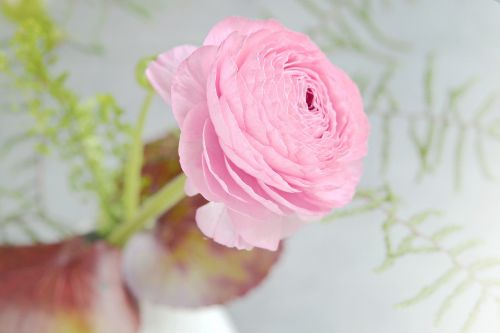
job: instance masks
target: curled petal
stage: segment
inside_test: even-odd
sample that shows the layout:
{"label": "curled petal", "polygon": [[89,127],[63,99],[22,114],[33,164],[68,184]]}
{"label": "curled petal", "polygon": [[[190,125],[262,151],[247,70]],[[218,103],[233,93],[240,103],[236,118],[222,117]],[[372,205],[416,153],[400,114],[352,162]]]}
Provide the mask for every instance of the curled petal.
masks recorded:
{"label": "curled petal", "polygon": [[[184,61],[180,64],[172,83],[172,108],[173,114],[181,130],[184,128],[184,120],[189,113],[199,108],[200,105],[206,105],[206,77],[210,71],[216,55],[217,48],[213,46],[205,46],[196,50]],[[203,117],[208,118],[208,114]],[[197,116],[201,118],[202,114]]]}
{"label": "curled petal", "polygon": [[178,67],[182,61],[192,54],[197,47],[190,45],[181,45],[170,50],[158,56],[156,60],[151,63],[146,70],[146,74],[151,84],[159,95],[163,98],[166,103],[170,104],[171,98],[171,88],[173,79]]}
{"label": "curled petal", "polygon": [[210,238],[220,244],[239,249],[249,249],[256,247],[276,252],[282,239],[289,236],[298,229],[308,222],[306,222],[296,217],[278,215],[266,210],[260,213],[256,213],[257,217],[253,216],[228,208],[225,204],[211,202],[199,208],[196,214],[196,221],[198,226],[205,236]]}
{"label": "curled petal", "polygon": [[254,246],[272,251],[276,251],[278,249],[280,241],[291,234],[306,223],[292,216],[282,216],[274,214],[269,214],[267,218],[258,218],[238,212],[234,210],[228,210],[228,215],[238,234],[243,240]]}
{"label": "curled petal", "polygon": [[197,225],[204,235],[212,239],[218,243],[229,247],[233,247],[239,249],[244,249],[249,250],[253,248],[240,237],[232,224],[225,205],[221,203],[210,202],[197,209],[196,216]]}

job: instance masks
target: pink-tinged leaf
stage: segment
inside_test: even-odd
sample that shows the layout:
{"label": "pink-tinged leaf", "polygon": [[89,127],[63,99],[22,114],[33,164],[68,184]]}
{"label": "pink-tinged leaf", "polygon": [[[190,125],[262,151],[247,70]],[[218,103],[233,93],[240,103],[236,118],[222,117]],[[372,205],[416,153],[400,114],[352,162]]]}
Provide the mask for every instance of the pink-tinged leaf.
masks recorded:
{"label": "pink-tinged leaf", "polygon": [[0,247],[0,333],[108,333],[112,332],[129,333],[137,332],[139,323],[138,308],[125,287],[121,275],[121,252],[101,241],[91,242],[80,236],[54,244]]}
{"label": "pink-tinged leaf", "polygon": [[[225,303],[243,295],[261,283],[280,256],[281,248],[274,252],[257,249],[250,251],[242,251],[222,246],[204,237],[195,222],[195,210],[208,202],[198,195],[193,197],[187,197],[159,219],[151,232],[144,232],[133,237],[124,250],[124,268],[126,281],[136,297],[161,304],[183,307],[194,307]],[[171,135],[146,146],[143,173],[149,181],[144,193],[151,194],[158,190],[161,186],[180,172],[177,151],[177,137]]]}
{"label": "pink-tinged leaf", "polygon": [[182,172],[179,161],[178,148],[179,136],[175,133],[171,133],[166,136],[158,140],[146,144],[144,148],[144,165],[142,169],[142,174],[146,181],[143,193],[143,196],[148,196],[158,191],[166,183]]}

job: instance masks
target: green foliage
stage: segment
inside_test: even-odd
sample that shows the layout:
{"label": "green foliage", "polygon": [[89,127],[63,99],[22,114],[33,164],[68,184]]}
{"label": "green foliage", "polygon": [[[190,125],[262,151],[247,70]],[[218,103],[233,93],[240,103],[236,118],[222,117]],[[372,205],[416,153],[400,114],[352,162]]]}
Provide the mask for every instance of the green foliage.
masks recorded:
{"label": "green foliage", "polygon": [[393,130],[395,120],[401,120],[407,123],[408,137],[419,160],[417,180],[432,174],[443,164],[446,151],[453,150],[453,182],[457,190],[462,186],[464,161],[469,155],[475,158],[483,175],[488,179],[494,179],[494,174],[487,160],[488,152],[486,148],[500,141],[500,119],[488,117],[497,105],[497,92],[486,95],[471,117],[467,118],[464,112],[463,100],[472,88],[476,80],[470,80],[449,89],[443,105],[437,105],[438,96],[435,82],[436,72],[436,52],[431,52],[427,57],[422,84],[423,98],[421,111],[405,111],[400,108],[399,103],[392,90],[391,85],[400,66],[401,57],[405,55],[410,48],[410,44],[388,36],[374,19],[376,8],[386,5],[390,6],[392,1],[368,0],[349,1],[339,0],[296,0],[314,19],[308,31],[322,49],[335,55],[341,52],[347,52],[371,63],[371,68],[381,68],[380,73],[363,77],[361,88],[365,100],[366,110],[369,115],[380,120],[381,144],[381,172],[386,175],[391,163],[392,144],[395,134]]}
{"label": "green foliage", "polygon": [[[60,42],[62,35],[60,30],[47,13],[44,2],[40,0],[18,0],[16,1],[3,1],[0,4],[0,10],[3,16],[4,17],[20,27],[23,26],[24,29],[37,29],[32,36],[42,35],[45,37],[39,40],[41,49],[47,51],[51,50]],[[24,51],[28,51],[30,49],[24,49]]]}
{"label": "green foliage", "polygon": [[[24,90],[37,89],[42,83],[29,81],[18,76],[20,66],[26,66],[26,70],[32,73],[36,72],[41,76],[46,76],[43,68],[39,68],[39,64],[45,61],[45,55],[50,53],[60,42],[62,34],[49,18],[41,1],[31,0],[23,0],[14,2],[4,1],[0,4],[0,10],[5,18],[18,28],[11,38],[0,44],[0,87],[5,87],[14,91],[18,87]],[[47,214],[42,203],[43,182],[40,175],[40,171],[43,165],[37,153],[33,148],[33,152],[13,162],[9,171],[23,181],[7,188],[3,185],[0,191],[0,204],[2,204],[0,223],[0,242],[8,243],[7,231],[24,235],[29,241],[37,241],[40,237],[34,226],[34,221],[39,220],[59,235],[65,235],[67,231],[62,224]],[[30,98],[22,96],[12,96],[12,92],[6,89],[2,95],[6,103],[0,106],[1,110],[0,116],[6,117],[8,113],[14,113],[20,121],[24,119],[18,114],[22,106],[29,106],[29,110],[35,110],[41,106],[33,97],[35,92],[30,92]],[[28,145],[35,147],[40,151],[44,150],[39,140],[35,140],[33,135],[28,131],[17,133],[6,139],[0,147],[0,156],[3,166],[7,165],[9,153],[15,148]],[[45,120],[40,114],[38,118],[38,126]],[[7,204],[15,208],[7,210],[3,207]],[[24,173],[30,176],[22,177]],[[13,99],[8,102],[7,97]],[[53,60],[47,57],[47,61]]]}
{"label": "green foliage", "polygon": [[[371,118],[378,118],[380,124],[381,146],[381,171],[386,176],[392,161],[392,152],[395,134],[394,122],[406,122],[408,139],[419,161],[417,179],[432,175],[444,162],[444,152],[452,151],[453,178],[456,189],[461,187],[464,173],[463,166],[469,148],[476,158],[483,175],[490,180],[494,177],[487,159],[488,153],[485,149],[493,143],[499,142],[500,120],[492,112],[497,105],[497,93],[491,93],[484,96],[483,100],[477,102],[477,108],[465,113],[465,97],[474,87],[476,80],[471,79],[450,88],[445,96],[438,96],[435,79],[437,75],[436,64],[437,52],[428,53],[422,77],[422,95],[421,110],[403,111],[393,90],[394,79],[400,67],[401,58],[409,48],[409,44],[390,37],[380,29],[374,19],[375,7],[380,7],[380,1],[374,0],[346,1],[338,0],[297,0],[314,19],[314,24],[308,31],[323,50],[336,56],[343,52],[369,62],[372,73],[353,74],[364,97],[366,109]],[[403,219],[399,212],[399,201],[387,185],[379,188],[359,190],[354,203],[324,219],[326,221],[376,211],[385,214],[382,226],[386,255],[381,265],[376,270],[381,272],[389,269],[402,259],[414,255],[440,255],[448,258],[449,266],[442,274],[420,289],[414,296],[398,304],[403,307],[417,304],[432,297],[452,286],[438,308],[435,320],[436,325],[441,323],[455,303],[463,301],[466,293],[479,288],[480,292],[462,326],[462,332],[467,332],[473,327],[479,313],[486,301],[496,298],[499,285],[487,281],[480,275],[486,270],[500,268],[498,259],[464,259],[482,243],[475,239],[450,242],[461,235],[461,227],[454,225],[446,225],[436,230],[430,230],[429,220],[441,216],[441,212],[434,210],[424,211]]]}
{"label": "green foliage", "polygon": [[14,32],[2,52],[1,73],[6,85],[15,91],[14,101],[7,106],[14,114],[26,118],[27,114],[32,123],[27,130],[17,134],[7,141],[2,150],[7,153],[21,141],[29,141],[35,147],[38,154],[48,154],[55,153],[69,163],[71,184],[75,190],[87,192],[97,197],[101,210],[103,223],[115,223],[120,220],[119,181],[123,173],[123,164],[131,134],[130,127],[122,120],[123,112],[112,95],[100,94],[83,99],[73,91],[67,81],[69,73],[56,70],[57,58],[55,51],[61,40],[62,34],[46,12],[42,1],[30,0],[17,2],[7,2],[2,5],[2,13],[13,22]]}
{"label": "green foliage", "polygon": [[[476,240],[469,240],[455,244],[451,241],[450,236],[459,232],[461,228],[450,224],[432,232],[426,232],[422,224],[428,220],[426,219],[417,225],[412,224],[413,217],[407,220],[398,217],[396,225],[404,228],[410,237],[421,244],[417,247],[402,246],[401,242],[396,251],[387,246],[385,263],[389,261],[393,263],[407,255],[430,254],[445,256],[449,263],[449,268],[427,285],[423,287],[413,296],[398,304],[401,308],[417,304],[435,295],[440,291],[447,290],[449,285],[456,285],[451,291],[447,291],[445,297],[441,302],[435,318],[435,325],[440,324],[454,304],[463,299],[466,292],[475,287],[480,289],[480,294],[477,298],[476,304],[470,309],[460,332],[467,332],[472,328],[476,321],[478,313],[488,299],[494,299],[499,290],[498,286],[487,283],[481,273],[500,268],[500,258],[481,258],[467,259],[471,250],[481,243]],[[386,243],[392,241],[391,228],[384,229]]]}
{"label": "green foliage", "polygon": [[446,271],[440,276],[430,284],[422,288],[416,295],[411,298],[404,301],[398,304],[399,307],[405,307],[413,305],[419,303],[424,300],[432,296],[439,290],[454,278],[460,271],[455,266]]}
{"label": "green foliage", "polygon": [[[497,92],[486,95],[469,117],[463,112],[465,96],[474,86],[475,80],[470,80],[450,88],[444,98],[445,104],[437,105],[443,98],[436,93],[436,53],[432,52],[427,57],[422,82],[423,99],[421,112],[402,111],[391,87],[399,67],[399,57],[405,50],[404,43],[392,43],[381,31],[372,19],[373,1],[352,2],[340,1],[299,0],[318,23],[309,31],[324,50],[337,53],[343,51],[365,58],[376,66],[382,66],[381,74],[370,77],[364,74],[360,87],[364,97],[367,113],[373,118],[380,118],[381,146],[381,170],[385,176],[390,166],[394,136],[393,126],[396,120],[406,122],[408,137],[419,161],[417,179],[433,174],[443,164],[445,152],[449,150],[453,152],[453,178],[456,189],[461,188],[464,172],[463,167],[468,147],[472,146],[476,159],[484,176],[489,179],[495,178],[487,159],[486,147],[500,140],[500,118],[490,116],[497,105]],[[497,297],[500,285],[485,278],[484,273],[498,273],[500,262],[497,258],[486,258],[464,259],[482,242],[474,239],[451,242],[452,235],[459,235],[461,228],[454,225],[446,225],[434,231],[428,232],[427,220],[443,215],[435,210],[423,211],[405,219],[400,216],[398,200],[386,185],[380,188],[360,191],[352,207],[334,213],[324,221],[376,211],[383,212],[385,217],[382,226],[386,257],[376,271],[381,272],[388,270],[403,258],[413,255],[440,255],[448,258],[449,266],[440,275],[419,290],[416,294],[400,303],[399,307],[408,307],[437,296],[438,292],[445,293],[436,314],[435,324],[439,325],[447,316],[456,303],[465,302],[465,294],[479,288],[475,303],[471,305],[460,332],[467,333],[473,327],[484,305],[490,300],[495,300],[500,304]],[[396,236],[402,228],[405,234]],[[364,39],[360,35],[369,37]]]}
{"label": "green foliage", "polygon": [[153,56],[149,56],[140,60],[137,64],[135,71],[136,80],[140,86],[148,91],[152,91],[153,89],[149,81],[146,76],[146,72],[147,66],[157,57]]}
{"label": "green foliage", "polygon": [[[459,110],[462,101],[476,82],[472,79],[449,89],[445,103],[440,110],[435,106],[433,86],[434,71],[434,55],[429,55],[423,81],[423,89],[425,93],[425,100],[426,110],[413,117],[406,116],[409,128],[409,135],[420,161],[419,177],[431,174],[442,164],[445,148],[449,147],[453,152],[454,183],[457,190],[461,188],[463,176],[463,167],[465,159],[465,149],[473,134],[476,139],[474,147],[478,163],[485,177],[492,180],[493,176],[485,156],[484,140],[499,142],[497,138],[493,135],[489,124],[492,120],[485,117],[496,107],[497,94],[493,93],[485,97],[469,119],[465,119],[465,113]],[[425,129],[419,133],[417,127],[422,124]],[[450,130],[454,130],[455,138],[450,136]],[[392,114],[396,116],[403,116],[401,112]],[[494,118],[493,123],[499,121]]]}
{"label": "green foliage", "polygon": [[476,302],[472,304],[462,325],[461,332],[466,333],[472,329],[483,306],[490,300],[496,300],[500,287],[500,277],[494,278],[500,271],[500,257],[485,257],[474,255],[472,251],[482,243],[476,239],[462,240],[458,239],[461,234],[462,228],[456,225],[445,225],[435,229],[434,223],[428,223],[432,219],[443,216],[442,212],[434,210],[424,210],[406,218],[400,215],[400,200],[395,196],[388,185],[375,189],[367,189],[361,190],[355,199],[355,205],[364,209],[353,208],[345,213],[335,213],[330,219],[368,213],[372,211],[381,211],[384,215],[384,221],[381,225],[386,252],[383,262],[376,268],[376,272],[383,272],[391,268],[405,257],[417,255],[438,256],[444,257],[448,263],[448,267],[444,267],[443,272],[424,286],[411,297],[401,302],[397,306],[402,308],[412,306],[437,296],[438,292],[445,294],[438,307],[434,321],[435,325],[441,324],[455,304],[464,300],[465,294],[470,291],[479,290],[476,294]]}
{"label": "green foliage", "polygon": [[307,31],[319,44],[322,49],[327,52],[333,52],[346,51],[376,60],[382,63],[391,63],[395,60],[390,53],[394,52],[406,51],[409,46],[407,43],[400,41],[388,36],[373,20],[373,11],[377,0],[366,0],[356,1],[334,0],[321,1],[317,0],[296,0],[308,13],[314,17],[314,25]]}
{"label": "green foliage", "polygon": [[[362,77],[360,86],[366,94],[368,112],[373,117],[382,117],[382,169],[386,171],[390,163],[393,121],[400,118],[408,123],[408,136],[420,161],[419,178],[432,173],[443,163],[443,154],[450,143],[454,152],[454,178],[458,188],[462,178],[466,144],[471,137],[471,132],[477,137],[475,149],[480,166],[486,176],[492,176],[485,158],[484,141],[500,138],[500,121],[485,118],[495,105],[495,95],[486,96],[482,104],[476,111],[472,119],[464,119],[461,111],[463,98],[472,87],[473,80],[450,88],[444,105],[438,105],[439,97],[436,93],[435,80],[436,72],[435,67],[436,55],[432,53],[428,55],[423,77],[422,89],[424,97],[421,112],[410,113],[400,111],[399,104],[390,86],[398,68],[398,55],[408,49],[408,44],[389,37],[381,30],[373,19],[373,9],[375,1],[299,0],[305,9],[316,18],[317,24],[309,31],[325,51],[347,51],[376,62],[383,67],[382,74],[375,78]],[[494,258],[477,259],[466,261],[466,256],[481,243],[477,240],[451,241],[454,235],[460,235],[461,227],[454,225],[446,225],[430,232],[428,221],[443,214],[439,211],[427,210],[406,218],[400,216],[398,200],[387,185],[380,188],[359,191],[354,205],[349,208],[336,212],[324,221],[376,211],[384,212],[385,217],[382,227],[387,257],[377,271],[388,270],[404,257],[415,255],[441,255],[448,259],[449,265],[442,274],[423,287],[412,297],[400,303],[401,307],[414,305],[433,297],[437,297],[439,291],[445,291],[447,286],[455,283],[454,288],[442,300],[436,316],[436,324],[440,323],[446,316],[454,304],[462,300],[465,294],[474,287],[479,287],[481,292],[463,324],[463,332],[468,331],[473,325],[485,301],[493,297],[499,285],[479,276],[482,272],[497,268],[500,262]],[[402,229],[406,233],[401,237],[394,237],[394,229]],[[450,132],[455,132],[456,137],[450,137]],[[386,111],[380,110],[383,106],[388,107]]]}
{"label": "green foliage", "polygon": [[[71,231],[59,221],[48,215],[41,204],[42,200],[40,184],[35,184],[39,180],[35,177],[14,189],[0,188],[0,212],[1,216],[0,221],[0,244],[6,244],[10,243],[9,235],[14,234],[20,234],[24,236],[25,240],[32,242],[39,241],[43,236],[36,227],[36,223],[42,221],[47,230],[60,237],[67,236]],[[4,203],[9,203],[16,208],[7,210],[2,208]],[[40,166],[37,162],[36,166]]]}

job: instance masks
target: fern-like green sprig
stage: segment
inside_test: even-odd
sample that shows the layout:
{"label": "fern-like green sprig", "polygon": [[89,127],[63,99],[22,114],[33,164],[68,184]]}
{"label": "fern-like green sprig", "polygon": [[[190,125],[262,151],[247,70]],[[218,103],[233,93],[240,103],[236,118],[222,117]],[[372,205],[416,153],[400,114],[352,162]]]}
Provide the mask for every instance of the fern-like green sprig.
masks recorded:
{"label": "fern-like green sprig", "polygon": [[500,289],[500,276],[496,277],[500,271],[500,257],[477,257],[472,260],[471,252],[483,243],[476,239],[468,239],[460,241],[454,240],[453,236],[458,236],[462,230],[462,226],[454,225],[444,225],[436,229],[429,224],[430,220],[437,217],[442,217],[443,213],[437,210],[425,210],[407,218],[400,216],[400,200],[391,190],[388,185],[373,189],[365,189],[358,192],[354,202],[354,207],[333,214],[326,220],[331,220],[375,211],[384,213],[384,220],[382,224],[382,230],[385,247],[385,258],[381,265],[376,268],[376,272],[383,272],[393,267],[398,261],[407,256],[416,255],[439,255],[447,259],[448,265],[438,277],[423,287],[413,296],[401,302],[396,306],[404,308],[415,305],[434,296],[440,291],[445,291],[451,288],[440,302],[436,312],[434,323],[440,325],[454,305],[463,300],[466,292],[477,290],[476,301],[472,304],[460,330],[461,333],[469,332],[474,325],[480,312],[485,306],[487,302],[498,300]]}
{"label": "fern-like green sprig", "polygon": [[468,118],[464,112],[463,101],[477,80],[471,79],[450,88],[443,105],[437,105],[435,81],[435,52],[429,53],[424,70],[422,89],[425,96],[420,110],[402,110],[392,88],[393,81],[400,67],[401,58],[411,48],[409,43],[388,36],[374,19],[375,9],[383,4],[390,5],[392,1],[368,0],[351,1],[345,0],[296,0],[315,19],[308,31],[322,49],[335,55],[344,52],[358,56],[370,62],[373,68],[381,68],[380,74],[354,76],[363,94],[367,113],[373,118],[378,118],[382,135],[381,150],[382,150],[381,171],[385,176],[391,164],[394,120],[404,120],[407,124],[407,136],[419,160],[419,166],[416,177],[420,179],[433,173],[444,163],[444,155],[448,148],[453,151],[453,183],[456,189],[461,189],[464,171],[464,162],[469,152],[468,147],[477,161],[481,172],[488,179],[494,179],[494,173],[488,161],[488,156],[491,145],[500,142],[500,119],[491,117],[491,111],[498,107],[497,102],[498,93],[494,92],[484,97],[473,114]]}
{"label": "fern-like green sprig", "polygon": [[[388,95],[387,90],[380,88],[391,108],[385,111],[374,109],[369,110],[370,115],[381,118],[382,145],[383,157],[382,161],[383,172],[387,172],[390,156],[392,136],[392,123],[397,119],[407,122],[409,139],[412,144],[420,162],[417,179],[433,173],[443,164],[443,156],[448,146],[453,152],[453,178],[456,189],[460,189],[462,185],[466,146],[473,146],[477,162],[484,176],[488,179],[494,179],[494,174],[487,160],[486,144],[500,143],[500,118],[489,117],[498,106],[498,100],[499,94],[494,92],[486,95],[469,117],[467,118],[460,107],[462,101],[473,87],[476,80],[471,79],[455,86],[448,90],[445,103],[440,107],[436,106],[434,82],[435,70],[434,65],[435,57],[432,52],[428,57],[425,71],[423,76],[424,106],[422,111],[400,111],[392,95]],[[381,86],[386,85],[388,75],[381,79]]]}
{"label": "fern-like green sprig", "polygon": [[70,87],[67,82],[68,73],[55,71],[54,66],[57,62],[55,50],[61,41],[63,34],[46,12],[46,8],[39,0],[23,0],[18,2],[4,2],[1,7],[3,15],[11,20],[14,32],[6,47],[2,49],[1,73],[8,86],[14,87],[16,92],[14,103],[24,105],[21,109],[12,106],[13,112],[24,118],[28,115],[31,123],[27,130],[14,135],[3,148],[6,154],[21,141],[28,142],[36,147],[37,153],[48,154],[54,152],[70,164],[71,184],[77,191],[86,191],[97,195],[100,207],[102,224],[114,224],[120,221],[121,207],[118,199],[120,188],[118,180],[122,178],[124,157],[130,142],[131,131],[129,127],[122,119],[123,111],[112,96],[108,94],[101,94],[85,99],[80,98]]}
{"label": "fern-like green sprig", "polygon": [[379,28],[372,18],[372,12],[374,7],[373,0],[354,1],[338,0],[319,1],[317,0],[297,0],[300,5],[311,15],[315,17],[315,24],[307,31],[319,44],[322,49],[327,52],[333,52],[346,51],[375,60],[383,64],[391,63],[395,60],[391,53],[405,51],[410,47],[407,43],[395,39],[389,36]]}
{"label": "fern-like green sprig", "polygon": [[[139,197],[142,189],[141,170],[143,149],[142,134],[146,117],[154,94],[144,75],[145,66],[151,59],[142,60],[137,67],[139,84],[148,90],[147,96],[142,108],[137,126],[133,129],[122,120],[123,110],[110,94],[99,94],[83,100],[67,83],[68,73],[55,70],[57,47],[62,40],[57,38],[62,35],[54,21],[50,18],[40,0],[23,0],[2,6],[3,12],[13,23],[13,34],[2,49],[0,66],[2,77],[16,94],[15,103],[23,107],[12,106],[11,111],[29,120],[28,130],[14,135],[1,150],[6,154],[21,143],[28,142],[35,145],[38,159],[39,155],[55,153],[70,166],[70,182],[77,191],[90,193],[96,200],[99,206],[98,225],[98,235],[121,247],[135,233],[174,205],[185,196],[183,188],[185,177],[180,176],[139,205]],[[0,221],[17,220],[16,224],[33,240],[37,240],[32,228],[27,227],[21,220],[22,216],[15,211]],[[24,187],[19,193],[27,193]],[[24,206],[19,206],[22,212]]]}

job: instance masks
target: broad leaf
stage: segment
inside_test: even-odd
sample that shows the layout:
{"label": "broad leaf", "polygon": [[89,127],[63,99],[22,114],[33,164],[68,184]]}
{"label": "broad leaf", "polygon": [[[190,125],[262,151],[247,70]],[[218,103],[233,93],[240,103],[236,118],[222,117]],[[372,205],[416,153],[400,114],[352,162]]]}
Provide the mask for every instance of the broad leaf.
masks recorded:
{"label": "broad leaf", "polygon": [[121,256],[120,252],[101,241],[92,242],[82,237],[69,239],[55,244],[23,246],[10,246],[0,247],[0,333],[107,333],[111,332],[130,333],[137,332],[139,323],[137,307],[124,286],[121,275]]}
{"label": "broad leaf", "polygon": [[[134,236],[126,247],[124,253],[124,263],[125,277],[133,293],[139,298],[166,305],[185,307],[193,307],[224,303],[243,295],[262,282],[275,262],[279,257],[281,250],[274,252],[257,249],[250,251],[241,251],[223,246],[205,238],[195,223],[195,210],[207,202],[200,195],[186,198],[159,219],[152,230]],[[146,146],[143,172],[148,180],[145,190],[146,195],[153,193],[169,180],[181,172],[177,152],[177,136],[170,135],[165,138],[154,142]]]}

